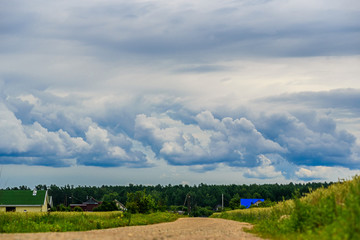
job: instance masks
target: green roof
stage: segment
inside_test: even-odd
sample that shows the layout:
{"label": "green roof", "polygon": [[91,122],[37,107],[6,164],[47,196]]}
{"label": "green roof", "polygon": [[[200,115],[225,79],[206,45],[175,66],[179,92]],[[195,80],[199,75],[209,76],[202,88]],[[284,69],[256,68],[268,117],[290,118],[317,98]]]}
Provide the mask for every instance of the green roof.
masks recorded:
{"label": "green roof", "polygon": [[0,206],[3,205],[43,205],[45,200],[46,192],[45,190],[38,190],[36,195],[34,197],[33,195],[33,191],[31,190],[0,190]]}

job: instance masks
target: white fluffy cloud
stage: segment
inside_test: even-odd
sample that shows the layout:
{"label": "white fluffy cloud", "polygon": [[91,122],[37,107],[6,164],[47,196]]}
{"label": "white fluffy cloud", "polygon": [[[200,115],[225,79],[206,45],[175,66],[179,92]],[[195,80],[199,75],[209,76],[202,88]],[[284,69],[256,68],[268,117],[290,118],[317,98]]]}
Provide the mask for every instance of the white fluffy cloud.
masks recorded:
{"label": "white fluffy cloud", "polygon": [[[1,115],[0,124],[0,131],[2,138],[0,142],[0,161],[4,164],[18,163],[32,165],[59,166],[67,166],[75,164],[79,164],[99,166],[117,166],[126,165],[132,167],[149,166],[145,154],[139,151],[132,149],[132,141],[122,134],[112,135],[107,130],[100,127],[93,123],[89,125],[87,130],[83,133],[84,137],[76,136],[72,136],[61,128],[59,124],[56,131],[51,131],[44,127],[37,121],[31,124],[24,124],[7,108],[5,104],[0,104],[0,111]],[[64,125],[68,124],[64,121]]]}
{"label": "white fluffy cloud", "polygon": [[261,179],[266,179],[279,177],[284,175],[282,172],[277,170],[273,165],[270,159],[263,155],[259,155],[257,161],[260,165],[256,167],[247,169],[244,174],[245,177]]}
{"label": "white fluffy cloud", "polygon": [[13,112],[9,111],[4,104],[0,102],[0,135],[2,136],[0,140],[0,147],[1,151],[5,154],[9,154],[14,151],[21,152],[25,151],[28,147],[27,137],[24,132],[21,121],[16,118]]}
{"label": "white fluffy cloud", "polygon": [[216,120],[208,110],[199,114],[194,118],[197,124],[185,124],[178,120],[174,120],[166,115],[148,117],[145,115],[138,115],[135,121],[135,137],[140,140],[144,141],[151,145],[156,153],[171,163],[171,164],[182,165],[210,164],[222,162],[234,166],[252,166],[257,165],[256,160],[257,156],[261,154],[272,153],[280,153],[286,151],[280,145],[270,140],[265,139],[250,121],[244,118],[239,119],[225,118]]}

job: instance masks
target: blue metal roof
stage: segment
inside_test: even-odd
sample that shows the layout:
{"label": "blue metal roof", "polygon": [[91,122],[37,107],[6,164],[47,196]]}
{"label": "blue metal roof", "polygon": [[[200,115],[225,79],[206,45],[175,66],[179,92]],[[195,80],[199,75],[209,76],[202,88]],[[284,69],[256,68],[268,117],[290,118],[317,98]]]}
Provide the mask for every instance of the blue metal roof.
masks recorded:
{"label": "blue metal roof", "polygon": [[264,199],[240,199],[240,205],[245,206],[247,208],[248,208],[253,204],[259,201],[264,202]]}

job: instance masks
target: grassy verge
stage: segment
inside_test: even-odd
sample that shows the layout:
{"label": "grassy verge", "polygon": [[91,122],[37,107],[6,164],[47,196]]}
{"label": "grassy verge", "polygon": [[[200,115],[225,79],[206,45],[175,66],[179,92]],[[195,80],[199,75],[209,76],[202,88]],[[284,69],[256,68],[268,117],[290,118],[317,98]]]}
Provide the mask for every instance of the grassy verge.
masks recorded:
{"label": "grassy verge", "polygon": [[327,189],[321,188],[314,191],[301,198],[296,197],[294,200],[284,201],[270,208],[256,208],[241,210],[237,210],[214,214],[212,217],[224,218],[233,220],[249,222],[255,225],[251,231],[265,237],[275,239],[315,239],[319,240],[324,239],[360,239],[360,177],[356,176],[350,181],[340,182],[331,186]]}
{"label": "grassy verge", "polygon": [[82,213],[78,212],[62,212],[40,213],[32,213],[0,213],[0,233],[13,233],[36,232],[54,232],[77,231],[81,231],[110,228],[126,226],[154,224],[157,223],[174,221],[180,217],[180,215],[166,212],[159,212],[148,214],[124,214],[121,212],[86,212]]}

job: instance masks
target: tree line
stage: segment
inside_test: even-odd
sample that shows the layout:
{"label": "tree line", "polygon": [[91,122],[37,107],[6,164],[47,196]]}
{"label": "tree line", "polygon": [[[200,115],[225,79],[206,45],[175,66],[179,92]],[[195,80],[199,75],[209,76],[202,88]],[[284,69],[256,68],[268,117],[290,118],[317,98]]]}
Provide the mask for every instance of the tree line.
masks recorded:
{"label": "tree line", "polygon": [[[327,188],[333,182],[294,183],[286,184],[252,184],[248,185],[244,184],[240,185],[233,184],[229,185],[210,185],[202,183],[198,185],[191,186],[187,185],[160,185],[150,186],[129,184],[128,186],[75,186],[71,185],[57,186],[53,184],[49,186],[41,185],[35,186],[39,190],[48,190],[49,195],[52,196],[54,207],[61,204],[67,206],[72,203],[81,203],[92,197],[100,201],[112,202],[115,199],[124,204],[130,202],[128,198],[133,197],[140,192],[144,192],[151,197],[156,210],[163,210],[170,209],[171,206],[181,206],[188,205],[192,207],[207,207],[213,209],[222,204],[222,196],[224,201],[224,207],[229,207],[234,208],[234,204],[241,198],[261,198],[272,202],[276,202],[293,198],[294,194],[304,195],[310,191],[322,187]],[[7,188],[8,189],[30,189],[26,186],[19,186],[21,187]],[[185,201],[189,195],[192,202],[185,204]]]}

